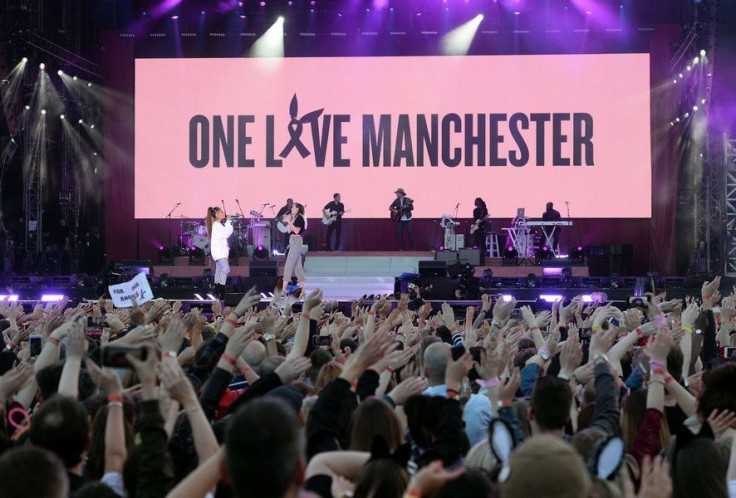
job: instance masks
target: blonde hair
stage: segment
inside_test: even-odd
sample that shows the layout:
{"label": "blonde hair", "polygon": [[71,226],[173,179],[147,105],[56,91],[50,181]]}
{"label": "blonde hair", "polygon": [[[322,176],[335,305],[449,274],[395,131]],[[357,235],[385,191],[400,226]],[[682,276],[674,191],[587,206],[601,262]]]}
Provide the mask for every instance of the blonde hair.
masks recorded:
{"label": "blonde hair", "polygon": [[472,447],[465,458],[464,467],[471,469],[482,470],[490,473],[498,463],[490,448],[488,440],[485,440],[478,443]]}

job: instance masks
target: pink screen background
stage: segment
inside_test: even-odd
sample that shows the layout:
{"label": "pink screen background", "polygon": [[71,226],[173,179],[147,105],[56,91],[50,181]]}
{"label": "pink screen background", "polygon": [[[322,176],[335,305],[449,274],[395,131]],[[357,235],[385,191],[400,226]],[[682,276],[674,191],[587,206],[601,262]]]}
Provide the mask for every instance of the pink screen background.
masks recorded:
{"label": "pink screen background", "polygon": [[[163,218],[178,201],[182,203],[175,215],[202,219],[209,205],[219,205],[222,198],[232,213],[238,198],[245,213],[268,202],[280,207],[288,196],[307,205],[307,215],[314,217],[337,191],[354,218],[386,218],[396,189],[401,186],[415,202],[414,217],[437,218],[444,213],[452,214],[458,201],[461,213],[471,211],[474,197],[484,197],[492,217],[513,217],[521,206],[529,216],[540,216],[549,200],[566,216],[564,201],[569,201],[572,218],[650,218],[651,212],[650,87],[648,54],[601,54],[597,55],[242,59],[136,59],[135,122],[135,218]],[[533,155],[525,167],[432,167],[362,167],[362,114],[372,114],[377,127],[379,114],[392,114],[393,143],[399,114],[409,114],[413,132],[417,114],[480,113],[587,112],[594,118],[595,167],[535,167]],[[299,96],[299,115],[323,107],[325,114],[351,114],[351,121],[342,127],[349,140],[343,147],[343,157],[351,158],[351,168],[333,168],[331,139],[324,168],[315,168],[313,154],[303,159],[293,150],[281,168],[265,168],[265,114],[275,114],[276,156],[288,142],[289,103],[294,92]],[[254,137],[246,155],[256,161],[255,168],[195,168],[189,164],[189,120],[199,113],[211,119],[213,115],[255,114],[256,122],[248,125],[248,135]],[[506,157],[511,138],[506,122],[499,128],[507,141],[499,147],[501,157]],[[301,140],[313,153],[310,126],[305,125]],[[532,127],[522,133],[533,151],[534,137]],[[562,147],[563,157],[572,157],[571,139]],[[549,138],[544,157],[551,164],[552,150]],[[459,133],[451,144],[463,147]],[[547,123],[545,133],[550,138],[552,125]],[[571,136],[571,122],[564,127]]]}

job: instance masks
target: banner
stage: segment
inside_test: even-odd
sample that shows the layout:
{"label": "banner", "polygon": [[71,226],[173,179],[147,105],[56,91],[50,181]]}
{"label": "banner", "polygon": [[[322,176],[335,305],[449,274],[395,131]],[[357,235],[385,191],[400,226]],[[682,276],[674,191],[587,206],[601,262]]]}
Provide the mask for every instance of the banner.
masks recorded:
{"label": "banner", "polygon": [[650,91],[648,54],[576,55],[242,59],[137,59],[136,69],[135,217],[162,218],[178,203],[182,203],[174,215],[204,219],[207,207],[225,202],[231,213],[238,198],[244,211],[256,210],[272,217],[270,203],[280,207],[288,197],[308,206],[307,216],[316,216],[336,192],[355,218],[387,218],[396,188],[403,188],[415,204],[414,217],[436,218],[460,205],[459,216],[470,216],[476,196],[485,199],[492,217],[512,217],[522,206],[530,216],[539,217],[550,200],[564,213],[566,201],[574,218],[645,218],[651,216]]}
{"label": "banner", "polygon": [[139,274],[128,282],[108,286],[109,293],[113,301],[115,307],[124,308],[133,307],[132,301],[134,298],[139,306],[153,299],[153,294],[149,283],[144,272]]}

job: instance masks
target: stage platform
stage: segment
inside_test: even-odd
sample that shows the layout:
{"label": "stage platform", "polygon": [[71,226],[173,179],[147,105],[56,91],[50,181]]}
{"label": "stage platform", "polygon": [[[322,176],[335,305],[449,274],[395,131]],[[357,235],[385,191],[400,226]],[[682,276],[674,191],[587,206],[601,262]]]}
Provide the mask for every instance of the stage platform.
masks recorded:
{"label": "stage platform", "polygon": [[[354,252],[309,252],[304,258],[304,268],[307,276],[306,290],[310,291],[316,288],[323,289],[325,299],[341,301],[354,299],[367,294],[379,295],[392,294],[395,290],[395,278],[407,273],[418,274],[420,261],[433,261],[436,253],[429,251],[388,251],[384,252],[372,251],[356,251]],[[501,258],[486,258],[486,265],[473,267],[475,276],[483,277],[486,269],[490,269],[495,277],[514,278],[528,277],[531,273],[536,277],[543,277],[543,267],[534,265],[503,266]],[[202,277],[205,269],[214,270],[214,265],[210,261],[207,265],[195,266],[171,265],[154,267],[154,275],[159,276],[166,274],[171,278]],[[250,277],[250,258],[240,257],[236,264],[231,263],[230,277]],[[588,268],[585,266],[572,266],[572,277],[588,277]],[[277,274],[282,275],[285,258],[281,256],[275,256],[270,259],[277,262]]]}

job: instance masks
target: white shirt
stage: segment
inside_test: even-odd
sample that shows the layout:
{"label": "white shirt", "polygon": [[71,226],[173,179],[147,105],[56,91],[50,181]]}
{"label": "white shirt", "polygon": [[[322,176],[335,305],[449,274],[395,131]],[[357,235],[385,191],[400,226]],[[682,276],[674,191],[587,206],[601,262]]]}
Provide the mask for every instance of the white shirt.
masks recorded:
{"label": "white shirt", "polygon": [[223,258],[227,258],[229,254],[229,246],[227,240],[233,233],[233,227],[230,219],[227,220],[224,225],[222,223],[215,221],[212,226],[211,247],[210,247],[212,259],[216,261]]}

